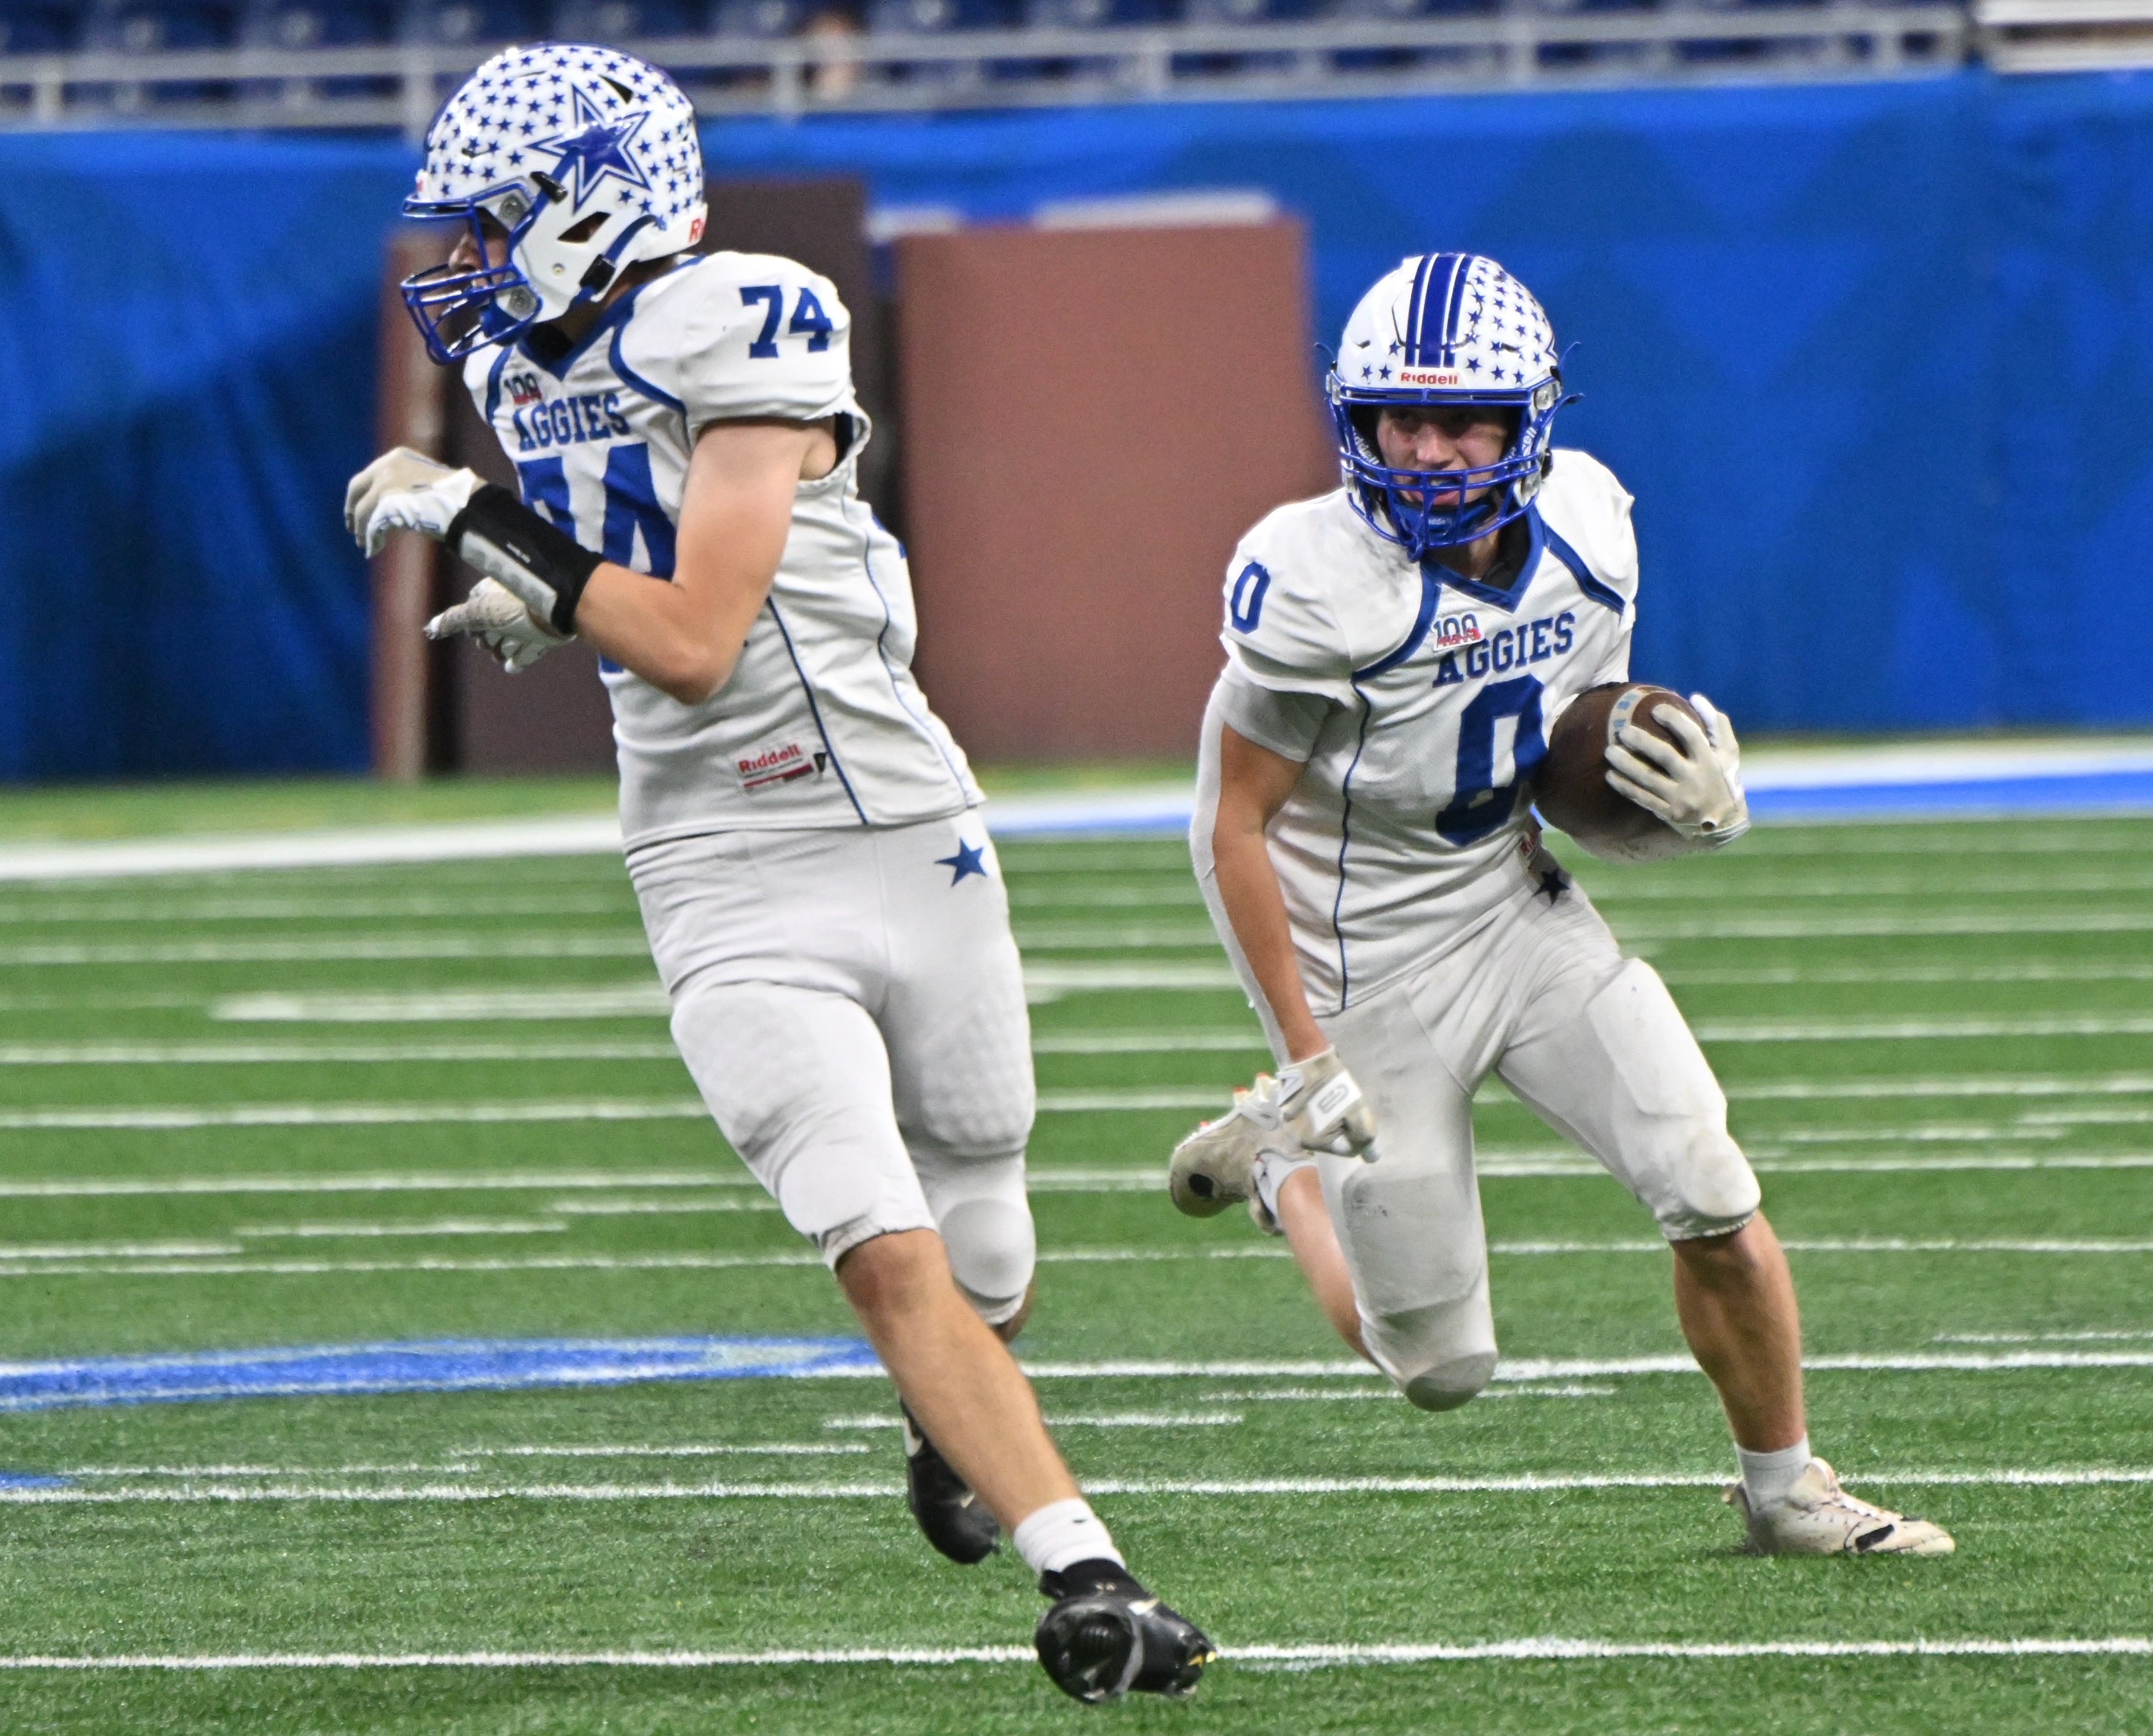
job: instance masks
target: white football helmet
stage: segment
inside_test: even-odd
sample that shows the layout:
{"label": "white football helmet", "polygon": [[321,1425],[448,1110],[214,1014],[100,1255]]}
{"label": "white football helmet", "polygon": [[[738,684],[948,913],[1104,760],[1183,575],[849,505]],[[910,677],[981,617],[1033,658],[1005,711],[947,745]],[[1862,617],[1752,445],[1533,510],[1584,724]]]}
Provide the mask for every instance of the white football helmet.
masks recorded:
{"label": "white football helmet", "polygon": [[[481,65],[450,99],[430,129],[415,191],[404,206],[407,217],[465,221],[476,246],[478,266],[468,271],[439,266],[404,281],[404,298],[435,360],[446,362],[516,335],[602,294],[624,266],[682,252],[700,240],[705,220],[703,172],[693,107],[667,74],[633,55],[594,44],[542,43],[506,48]],[[490,237],[482,214],[499,226]]]}
{"label": "white football helmet", "polygon": [[[1433,549],[1470,542],[1523,513],[1545,481],[1552,457],[1549,443],[1554,415],[1564,404],[1555,337],[1546,315],[1534,295],[1492,258],[1444,252],[1408,257],[1368,290],[1347,320],[1334,368],[1326,382],[1344,481],[1354,507],[1377,532],[1419,559]],[[1493,466],[1453,471],[1397,470],[1384,463],[1376,440],[1376,420],[1384,405],[1492,405],[1515,415],[1516,430],[1502,458]]]}

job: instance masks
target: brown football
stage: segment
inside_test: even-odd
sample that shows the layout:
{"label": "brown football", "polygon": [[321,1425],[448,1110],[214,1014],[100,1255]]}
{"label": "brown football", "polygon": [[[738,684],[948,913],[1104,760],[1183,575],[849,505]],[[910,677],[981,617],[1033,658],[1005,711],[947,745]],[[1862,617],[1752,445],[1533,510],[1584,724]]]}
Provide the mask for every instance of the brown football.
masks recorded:
{"label": "brown football", "polygon": [[1644,682],[1616,682],[1595,687],[1580,695],[1561,713],[1533,781],[1533,802],[1545,822],[1570,836],[1591,853],[1612,860],[1647,861],[1676,854],[1686,847],[1680,836],[1656,817],[1617,792],[1606,779],[1606,748],[1626,721],[1680,747],[1682,744],[1651,714],[1658,706],[1670,706],[1696,717],[1687,701],[1668,689]]}

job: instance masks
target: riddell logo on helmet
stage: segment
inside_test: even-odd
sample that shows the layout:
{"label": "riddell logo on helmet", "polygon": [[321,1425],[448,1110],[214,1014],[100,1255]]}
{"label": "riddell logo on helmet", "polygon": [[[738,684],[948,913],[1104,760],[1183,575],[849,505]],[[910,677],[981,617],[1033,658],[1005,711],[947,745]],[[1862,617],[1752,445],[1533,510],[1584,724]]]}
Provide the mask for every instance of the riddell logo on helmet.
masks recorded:
{"label": "riddell logo on helmet", "polygon": [[1443,388],[1458,386],[1463,384],[1461,374],[1455,370],[1434,370],[1408,368],[1402,368],[1397,376],[1400,385]]}

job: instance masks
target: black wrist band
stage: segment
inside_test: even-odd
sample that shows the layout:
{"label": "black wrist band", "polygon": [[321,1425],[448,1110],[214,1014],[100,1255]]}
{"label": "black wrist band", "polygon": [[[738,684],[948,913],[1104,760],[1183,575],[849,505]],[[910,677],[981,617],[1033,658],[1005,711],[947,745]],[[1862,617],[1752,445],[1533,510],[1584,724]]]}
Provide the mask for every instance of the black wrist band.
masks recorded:
{"label": "black wrist band", "polygon": [[466,536],[479,538],[527,572],[553,594],[549,624],[563,637],[574,635],[573,617],[584,588],[603,559],[524,504],[507,488],[489,483],[480,486],[450,525],[444,541],[470,564],[487,571],[495,563],[471,560],[462,547]]}

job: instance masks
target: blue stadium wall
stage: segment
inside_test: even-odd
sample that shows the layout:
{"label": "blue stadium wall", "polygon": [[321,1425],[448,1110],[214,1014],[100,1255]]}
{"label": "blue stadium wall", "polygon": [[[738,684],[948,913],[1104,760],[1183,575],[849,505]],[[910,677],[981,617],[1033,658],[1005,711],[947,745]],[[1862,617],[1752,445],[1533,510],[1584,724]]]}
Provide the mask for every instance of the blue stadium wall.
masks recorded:
{"label": "blue stadium wall", "polygon": [[[705,141],[714,175],[860,174],[877,203],[952,205],[975,220],[1021,218],[1042,200],[1201,187],[1265,187],[1310,224],[1321,332],[1335,333],[1358,289],[1407,252],[1438,246],[1491,252],[1535,286],[1551,310],[1585,401],[1565,413],[1560,438],[1606,458],[1634,491],[1646,577],[1637,671],[1711,691],[1748,729],[1852,731],[2153,723],[2153,77],[2003,80],[1973,74],[1905,84],[1253,104],[711,125]],[[365,575],[338,522],[343,481],[369,454],[379,238],[412,166],[400,144],[164,135],[0,137],[0,777],[360,767],[365,754]],[[1263,430],[1234,426],[1229,399],[1132,439],[1213,440],[1222,466]]]}

